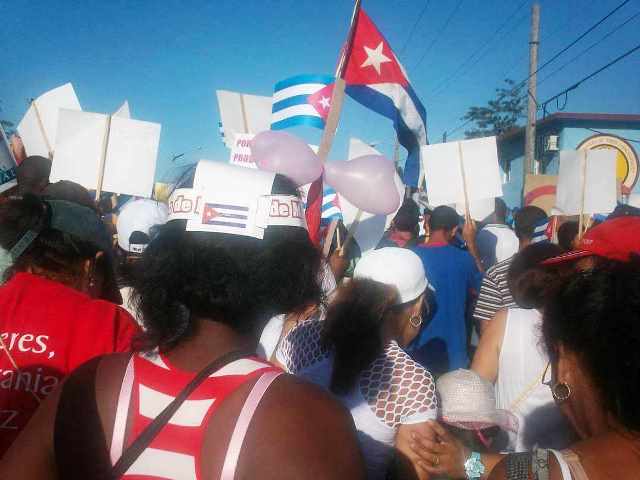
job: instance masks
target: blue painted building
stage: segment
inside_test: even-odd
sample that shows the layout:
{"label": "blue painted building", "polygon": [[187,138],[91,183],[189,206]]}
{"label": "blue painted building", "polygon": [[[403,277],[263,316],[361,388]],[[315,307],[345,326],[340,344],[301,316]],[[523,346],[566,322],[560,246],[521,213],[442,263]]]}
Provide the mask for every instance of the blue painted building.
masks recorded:
{"label": "blue painted building", "polygon": [[[617,150],[617,175],[622,184],[623,193],[640,193],[640,185],[638,181],[640,148],[640,115],[617,114],[571,113],[560,112],[537,121],[536,135],[535,174],[558,175],[559,150],[611,148]],[[523,168],[525,136],[524,128],[510,130],[498,138],[499,159],[504,176],[504,199],[510,207],[520,206],[523,186]]]}

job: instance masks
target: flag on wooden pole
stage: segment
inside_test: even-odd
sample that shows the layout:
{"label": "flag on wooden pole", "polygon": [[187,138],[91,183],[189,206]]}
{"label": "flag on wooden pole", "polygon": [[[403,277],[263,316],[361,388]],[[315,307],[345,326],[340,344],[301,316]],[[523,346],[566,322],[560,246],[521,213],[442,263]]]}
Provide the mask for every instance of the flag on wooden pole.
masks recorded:
{"label": "flag on wooden pole", "polygon": [[352,41],[349,47],[350,55],[342,76],[347,85],[346,92],[349,96],[363,105],[392,120],[397,134],[398,142],[407,149],[408,155],[404,170],[404,184],[417,187],[419,182],[421,165],[420,158],[420,146],[427,144],[426,111],[411,85],[406,72],[386,40],[364,10],[360,10],[355,23]]}

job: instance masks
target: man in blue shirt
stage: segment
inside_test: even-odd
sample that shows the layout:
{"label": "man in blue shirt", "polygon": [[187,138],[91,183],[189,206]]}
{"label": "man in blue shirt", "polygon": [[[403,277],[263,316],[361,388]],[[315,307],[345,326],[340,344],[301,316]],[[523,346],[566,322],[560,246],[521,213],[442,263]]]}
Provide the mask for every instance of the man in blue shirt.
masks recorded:
{"label": "man in blue shirt", "polygon": [[412,250],[421,258],[430,283],[435,288],[429,303],[430,308],[429,317],[424,323],[420,333],[411,346],[411,353],[414,358],[434,373],[442,373],[459,368],[468,368],[468,349],[467,310],[473,296],[478,291],[482,277],[482,267],[475,242],[476,229],[473,221],[466,221],[461,233],[467,245],[467,251],[452,245],[459,227],[459,218],[455,210],[447,206],[438,206],[433,212],[429,221],[430,237],[426,243]]}

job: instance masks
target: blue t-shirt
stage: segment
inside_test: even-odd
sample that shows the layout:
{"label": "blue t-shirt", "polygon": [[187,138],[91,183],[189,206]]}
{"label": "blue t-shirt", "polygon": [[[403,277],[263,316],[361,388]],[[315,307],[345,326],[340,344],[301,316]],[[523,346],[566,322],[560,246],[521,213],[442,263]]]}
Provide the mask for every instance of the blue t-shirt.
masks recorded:
{"label": "blue t-shirt", "polygon": [[467,368],[469,361],[467,351],[466,309],[470,291],[478,291],[482,277],[472,256],[466,251],[450,245],[422,245],[412,249],[422,260],[429,283],[436,289],[430,300],[430,316],[426,319],[418,336],[411,344],[412,355],[421,363],[439,373],[460,368]]}

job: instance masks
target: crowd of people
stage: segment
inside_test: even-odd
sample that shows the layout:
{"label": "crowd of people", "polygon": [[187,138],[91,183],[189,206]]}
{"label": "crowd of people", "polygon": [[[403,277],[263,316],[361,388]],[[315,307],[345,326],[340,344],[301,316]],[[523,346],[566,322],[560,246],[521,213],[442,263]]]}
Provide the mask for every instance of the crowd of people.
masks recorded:
{"label": "crowd of people", "polygon": [[535,480],[631,479],[640,477],[640,218],[624,205],[583,233],[574,218],[554,218],[558,234],[550,236],[546,211],[530,205],[516,210],[510,225],[507,205],[498,197],[493,214],[477,223],[446,206],[422,209],[408,196],[376,249],[362,253],[355,240],[345,249],[327,235],[325,246],[312,244],[303,218],[261,209],[264,202],[300,202],[300,190],[284,175],[203,161],[181,176],[169,201],[106,198],[97,203],[85,188],[68,181],[49,183],[50,160],[27,156],[17,168],[18,186],[0,196],[0,478],[23,479],[71,478],[186,479],[240,478],[389,479],[425,480],[429,478]]}

